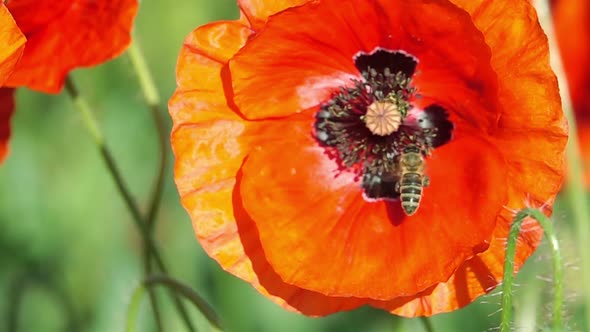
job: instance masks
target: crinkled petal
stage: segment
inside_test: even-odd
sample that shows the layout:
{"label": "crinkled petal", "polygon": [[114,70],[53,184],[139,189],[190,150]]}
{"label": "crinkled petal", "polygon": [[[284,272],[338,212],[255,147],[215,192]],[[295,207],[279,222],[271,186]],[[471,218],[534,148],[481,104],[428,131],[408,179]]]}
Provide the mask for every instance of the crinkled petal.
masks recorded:
{"label": "crinkled petal", "polygon": [[[414,296],[402,297],[389,301],[373,301],[371,305],[389,311],[394,314],[408,317],[429,316],[440,313],[453,311],[472,303],[474,299],[493,290],[502,280],[506,243],[510,225],[514,217],[513,212],[507,209],[503,213],[507,216],[499,218],[490,246],[486,251],[463,263],[455,272],[450,279]],[[535,250],[542,238],[543,231],[539,224],[532,219],[528,219],[523,222],[517,241],[517,248],[515,256],[515,270],[519,270],[526,260]],[[534,201],[530,198],[523,199],[528,206],[545,210],[546,215],[552,213],[546,206],[551,205],[554,201],[544,202]],[[523,200],[516,199],[518,193],[510,192],[511,201],[506,206],[520,204]]]}
{"label": "crinkled petal", "polygon": [[0,2],[0,45],[3,45],[0,49],[0,86],[3,86],[9,75],[13,72],[15,65],[20,58],[22,54],[26,40],[24,36],[16,24],[14,20],[3,3],[4,2]]}
{"label": "crinkled petal", "polygon": [[511,190],[515,196],[510,198],[514,203],[508,207],[516,210],[525,207],[527,200],[533,200],[537,202],[552,202],[562,184],[564,169],[564,150],[567,139],[567,125],[561,106],[557,81],[549,63],[549,51],[547,39],[540,25],[534,8],[529,1],[491,0],[468,1],[464,0],[452,0],[471,13],[475,23],[484,34],[486,41],[494,51],[491,63],[499,78],[499,98],[502,109],[502,113],[495,136],[499,147],[507,159]]}
{"label": "crinkled petal", "polygon": [[275,0],[271,1],[265,0],[238,0],[238,4],[242,13],[253,28],[253,29],[258,30],[262,28],[268,18],[272,15],[288,8],[298,6],[310,1],[311,0]]}
{"label": "crinkled petal", "polygon": [[353,174],[339,171],[339,165],[328,157],[309,134],[310,122],[290,122],[289,135],[253,147],[243,167],[243,177],[240,189],[244,207],[258,227],[261,242],[270,263],[285,282],[332,296],[347,296],[387,299],[414,294],[448,278],[463,261],[486,249],[491,239],[497,215],[507,201],[504,159],[492,145],[475,138],[458,140],[436,150],[428,163],[427,173],[431,179],[431,185],[424,189],[424,197],[418,213],[410,218],[405,218],[398,201],[386,202],[368,202],[362,195],[359,182]]}
{"label": "crinkled petal", "polygon": [[[490,0],[453,0],[454,3],[465,9],[473,16],[475,24],[483,33],[493,52],[492,65],[498,76],[500,105],[502,113],[497,130],[492,134],[494,142],[506,159],[508,184],[508,201],[505,208],[499,216],[490,247],[482,253],[464,263],[449,280],[415,296],[384,302],[376,302],[372,304],[403,316],[431,315],[458,309],[470,303],[476,298],[492,290],[502,279],[506,238],[513,218],[513,212],[527,206],[544,208],[546,213],[550,215],[550,207],[562,183],[563,171],[563,153],[566,140],[566,125],[561,109],[556,81],[549,65],[547,40],[540,27],[534,10],[528,1]],[[515,265],[517,271],[539,244],[542,237],[542,229],[534,220],[527,220],[517,242]]]}
{"label": "crinkled petal", "polygon": [[[196,29],[185,41],[178,62],[178,76],[179,88],[169,102],[170,113],[175,123],[171,140],[176,159],[175,170],[175,179],[183,205],[191,217],[197,238],[207,253],[226,270],[250,283],[260,292],[287,309],[310,315],[325,315],[339,311],[352,309],[367,302],[362,299],[332,298],[284,283],[268,263],[261,246],[256,225],[245,212],[236,191],[236,183],[241,178],[239,170],[250,148],[258,141],[280,136],[288,128],[288,124],[281,123],[279,127],[261,123],[244,122],[227,104],[222,80],[224,64],[247,39],[247,26],[234,22],[220,22]],[[274,132],[268,128],[279,130]]]}
{"label": "crinkled petal", "polygon": [[10,0],[7,5],[20,28],[27,37],[28,41],[24,54],[15,71],[6,83],[7,86],[15,87],[24,86],[46,93],[57,93],[61,90],[67,73],[76,68],[98,65],[120,55],[129,45],[132,25],[138,6],[137,0],[108,1],[104,0],[75,0],[65,1],[43,0]]}
{"label": "crinkled petal", "polygon": [[252,32],[247,26],[233,22],[215,22],[201,27],[191,33],[185,40],[182,48],[180,52],[179,59],[176,71],[177,75],[177,82],[179,90],[208,90],[223,89],[219,75],[219,64],[227,62],[242,46],[244,42]]}
{"label": "crinkled petal", "polygon": [[379,1],[325,0],[289,9],[271,17],[263,30],[244,47],[230,62],[235,104],[246,118],[253,119],[287,116],[326,102],[340,87],[352,84],[350,79],[361,79],[361,74],[354,65],[354,56],[361,52],[370,53],[379,47],[394,51],[401,50],[417,57],[418,63],[415,85],[424,99],[434,99],[451,113],[452,118],[464,124],[470,124],[486,131],[497,121],[498,114],[495,108],[496,95],[496,77],[490,65],[490,51],[481,34],[473,25],[469,16],[463,11],[445,1]]}

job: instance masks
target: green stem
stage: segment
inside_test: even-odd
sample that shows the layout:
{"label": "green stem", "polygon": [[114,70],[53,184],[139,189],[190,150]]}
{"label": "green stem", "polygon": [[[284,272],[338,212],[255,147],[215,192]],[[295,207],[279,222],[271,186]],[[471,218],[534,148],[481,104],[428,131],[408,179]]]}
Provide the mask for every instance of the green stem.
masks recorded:
{"label": "green stem", "polygon": [[[148,230],[151,236],[155,226],[156,218],[162,198],[164,183],[165,173],[167,166],[168,139],[166,126],[162,116],[162,112],[160,106],[160,98],[154,81],[140,46],[137,38],[133,38],[133,41],[129,49],[128,54],[134,70],[137,75],[144,97],[150,109],[151,114],[157,130],[160,154],[160,159],[156,179],[150,201],[148,213],[145,219]],[[194,330],[187,312],[183,304],[175,293],[171,292],[176,307],[190,331]],[[149,247],[144,247],[144,267],[147,276],[153,272],[151,256],[153,254]],[[167,271],[163,264],[158,264],[160,271],[167,274]]]}
{"label": "green stem", "polygon": [[[139,210],[131,194],[126,185],[110,151],[105,144],[104,138],[102,134],[87,102],[80,94],[72,79],[68,77],[65,83],[66,90],[71,97],[76,108],[81,114],[85,124],[92,136],[111,175],[115,182],[118,189],[126,204],[128,209],[131,213],[136,226],[142,234],[147,247],[150,247],[151,236],[147,236],[148,232],[146,228]],[[156,323],[159,330],[163,332],[161,318],[157,301],[157,297],[154,293],[150,292],[151,303],[155,316]]]}
{"label": "green stem", "polygon": [[160,159],[158,171],[150,202],[150,206],[146,220],[149,227],[153,228],[161,200],[163,189],[165,172],[167,165],[167,160],[168,142],[167,131],[160,106],[160,98],[153,78],[147,64],[137,38],[133,38],[133,41],[129,49],[128,54],[134,70],[137,75],[144,97],[150,109],[153,120],[157,129],[160,154]]}
{"label": "green stem", "polygon": [[[142,52],[137,38],[134,38],[128,52],[131,63],[138,78],[145,99],[149,107],[152,118],[157,130],[159,147],[159,165],[149,205],[149,209],[145,220],[150,234],[154,231],[157,213],[161,202],[163,192],[165,172],[167,165],[167,146],[166,128],[161,113],[159,104],[160,100],[157,89],[146,62]],[[153,270],[151,257],[152,253],[148,246],[144,246],[143,256],[144,268],[146,275],[152,274]],[[158,311],[154,308],[156,322],[160,320]],[[155,298],[154,293],[150,292],[150,298]],[[182,304],[177,299],[176,304]]]}
{"label": "green stem", "polygon": [[514,276],[514,260],[516,252],[516,246],[521,226],[523,222],[526,218],[531,217],[539,222],[543,229],[546,237],[549,241],[552,253],[552,260],[554,275],[554,289],[553,320],[552,325],[553,331],[562,331],[563,327],[562,311],[563,305],[563,268],[562,259],[557,238],[551,220],[545,216],[542,212],[536,209],[526,208],[517,213],[511,226],[506,247],[506,253],[502,286],[502,310],[500,332],[509,332],[512,319],[512,291]]}
{"label": "green stem", "polygon": [[[576,121],[567,80],[555,35],[551,13],[551,8],[549,0],[536,0],[536,6],[541,22],[549,40],[551,59],[551,64],[558,79],[563,109],[568,121],[569,129],[569,138],[566,150],[568,173],[566,188],[566,192],[576,228],[576,242],[578,246],[578,252],[581,258],[582,280],[590,280],[590,251],[586,248],[588,243],[590,243],[590,216],[586,198],[584,170],[581,155]],[[587,304],[590,303],[590,282],[583,282],[583,295]],[[585,310],[586,326],[590,329],[590,305],[586,305]]]}
{"label": "green stem", "polygon": [[146,288],[142,282],[135,289],[132,294],[129,306],[128,307],[126,328],[126,332],[132,332],[137,331],[137,319],[141,302],[142,297],[145,292]]}
{"label": "green stem", "polygon": [[425,331],[428,332],[433,332],[435,331],[433,325],[431,321],[428,317],[420,317],[420,319],[424,326]]}
{"label": "green stem", "polygon": [[[100,131],[97,123],[86,100],[79,92],[71,78],[66,77],[65,87],[73,102],[76,110],[81,113],[84,124],[92,136],[110,173],[114,180],[119,191],[132,215],[134,223],[141,235],[145,245],[162,273],[168,274],[168,271],[158,250],[154,243],[151,232],[142,217],[139,209],[126,185],[111,153],[105,144],[103,135]],[[193,325],[182,303],[174,294],[170,294],[175,298],[175,304],[185,324],[190,331],[194,331]],[[157,306],[154,306],[154,310],[157,310]]]}
{"label": "green stem", "polygon": [[[151,290],[148,293],[153,314],[154,314],[154,320],[156,324],[157,331],[161,332],[165,331],[161,313],[159,307],[159,303],[158,298],[155,291]],[[146,268],[146,273],[149,272]]]}
{"label": "green stem", "polygon": [[80,111],[84,124],[94,139],[104,161],[114,181],[119,192],[123,198],[128,208],[132,215],[134,223],[144,237],[144,240],[153,244],[150,236],[146,236],[148,233],[139,210],[126,185],[110,151],[105,144],[103,135],[100,131],[97,123],[85,98],[80,95],[78,90],[73,81],[68,77],[65,83],[65,87],[73,102],[76,110]]}
{"label": "green stem", "polygon": [[144,96],[146,100],[149,105],[158,105],[160,101],[159,93],[158,93],[155,82],[152,76],[144,56],[141,50],[137,37],[133,37],[133,41],[128,50],[128,54],[139,80]]}
{"label": "green stem", "polygon": [[[9,285],[6,297],[10,305],[7,306],[7,313],[6,317],[7,327],[6,331],[17,332],[19,329],[19,319],[23,301],[25,295],[28,290],[33,287],[41,287],[46,291],[47,295],[52,297],[63,311],[64,316],[67,320],[64,330],[69,332],[76,331],[80,331],[82,327],[76,311],[76,307],[68,295],[58,284],[55,280],[52,270],[43,269],[38,264],[33,264],[21,273],[17,274],[13,280]],[[26,317],[26,319],[31,319],[31,317]]]}
{"label": "green stem", "polygon": [[220,321],[215,312],[200,295],[189,287],[178,281],[167,276],[150,276],[139,284],[133,293],[129,307],[127,318],[126,331],[128,332],[132,332],[136,331],[136,323],[142,296],[145,292],[145,288],[150,289],[154,286],[159,285],[165,286],[170,290],[181,295],[190,301],[203,315],[211,325],[214,331],[223,331]]}
{"label": "green stem", "polygon": [[144,222],[139,209],[124,181],[122,176],[110,151],[105,144],[103,136],[99,129],[97,122],[92,113],[90,107],[85,99],[80,95],[78,90],[73,81],[68,77],[65,83],[66,90],[74,103],[75,109],[79,111],[86,127],[94,139],[109,172],[115,182],[116,186],[133,218],[134,223],[141,234],[145,242],[154,250],[154,254],[158,256],[156,260],[163,264],[161,259],[155,246],[151,235]]}

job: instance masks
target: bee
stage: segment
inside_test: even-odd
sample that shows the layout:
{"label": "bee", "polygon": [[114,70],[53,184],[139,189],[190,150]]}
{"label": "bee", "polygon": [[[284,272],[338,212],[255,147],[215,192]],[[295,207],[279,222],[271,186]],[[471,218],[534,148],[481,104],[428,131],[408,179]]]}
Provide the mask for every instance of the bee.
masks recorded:
{"label": "bee", "polygon": [[410,144],[403,149],[399,159],[399,164],[400,180],[396,184],[396,191],[400,194],[401,205],[404,212],[407,216],[411,216],[416,213],[419,207],[422,195],[423,187],[429,186],[429,178],[424,173],[425,163],[422,151],[416,144]]}

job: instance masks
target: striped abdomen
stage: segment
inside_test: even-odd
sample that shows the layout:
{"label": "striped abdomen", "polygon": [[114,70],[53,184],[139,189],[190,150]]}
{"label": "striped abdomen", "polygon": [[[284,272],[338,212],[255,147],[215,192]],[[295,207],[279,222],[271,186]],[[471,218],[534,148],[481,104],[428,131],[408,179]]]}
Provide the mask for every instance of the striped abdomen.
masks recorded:
{"label": "striped abdomen", "polygon": [[417,210],[419,206],[422,194],[423,182],[423,175],[419,173],[411,172],[404,172],[401,177],[399,190],[401,203],[402,208],[406,215],[410,216],[414,214]]}

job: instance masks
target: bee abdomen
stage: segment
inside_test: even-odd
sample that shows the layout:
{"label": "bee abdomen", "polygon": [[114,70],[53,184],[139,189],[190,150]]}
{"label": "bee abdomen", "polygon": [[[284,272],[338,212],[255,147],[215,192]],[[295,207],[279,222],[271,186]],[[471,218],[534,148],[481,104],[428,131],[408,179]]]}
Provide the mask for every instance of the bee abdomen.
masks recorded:
{"label": "bee abdomen", "polygon": [[402,175],[400,186],[400,195],[401,205],[406,215],[410,216],[414,214],[417,210],[419,206],[421,198],[423,184],[422,175],[418,173],[407,173]]}

